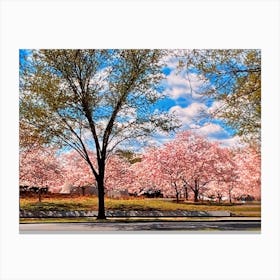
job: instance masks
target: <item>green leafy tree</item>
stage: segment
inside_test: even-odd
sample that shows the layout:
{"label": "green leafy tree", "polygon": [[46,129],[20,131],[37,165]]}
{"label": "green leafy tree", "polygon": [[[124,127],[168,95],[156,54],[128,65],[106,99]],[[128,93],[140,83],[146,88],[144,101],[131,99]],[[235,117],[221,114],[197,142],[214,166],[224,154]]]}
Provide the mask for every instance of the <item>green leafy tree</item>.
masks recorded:
{"label": "green leafy tree", "polygon": [[[65,146],[75,149],[88,164],[96,180],[98,187],[98,219],[105,219],[104,186],[104,178],[105,168],[108,156],[117,146],[128,141],[144,138],[159,130],[169,131],[176,126],[170,115],[155,109],[154,104],[163,96],[157,92],[157,87],[163,76],[161,72],[164,51],[158,50],[85,50],[29,50],[28,60],[20,64],[20,117],[30,129],[30,133],[50,144]],[[89,155],[89,151],[95,151],[97,161],[93,162]]]}
{"label": "green leafy tree", "polygon": [[126,160],[131,164],[133,164],[141,161],[141,157],[142,156],[138,155],[132,151],[128,150],[123,150],[120,149],[116,150],[115,154],[122,158]]}
{"label": "green leafy tree", "polygon": [[213,113],[213,117],[217,117],[222,119],[235,130],[237,135],[241,136],[246,141],[255,142],[259,143],[261,139],[261,51],[254,49],[225,49],[221,50],[215,49],[205,50],[186,50],[180,53],[179,69],[187,69],[188,73],[196,73],[203,77],[204,86],[200,88],[200,94],[205,94],[205,96],[212,97],[221,102],[220,105]]}

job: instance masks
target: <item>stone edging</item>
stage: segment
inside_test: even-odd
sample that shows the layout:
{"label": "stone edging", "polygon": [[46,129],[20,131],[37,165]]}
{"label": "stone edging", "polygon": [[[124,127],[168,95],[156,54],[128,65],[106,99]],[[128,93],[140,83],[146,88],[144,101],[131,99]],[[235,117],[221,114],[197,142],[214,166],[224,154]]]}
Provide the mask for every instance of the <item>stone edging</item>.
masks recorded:
{"label": "stone edging", "polygon": [[[228,211],[186,211],[182,210],[168,211],[128,211],[116,210],[114,211],[105,211],[107,217],[228,217],[232,214]],[[97,211],[77,211],[79,210],[73,211],[34,211],[20,210],[20,218],[47,218],[70,217],[97,217]]]}

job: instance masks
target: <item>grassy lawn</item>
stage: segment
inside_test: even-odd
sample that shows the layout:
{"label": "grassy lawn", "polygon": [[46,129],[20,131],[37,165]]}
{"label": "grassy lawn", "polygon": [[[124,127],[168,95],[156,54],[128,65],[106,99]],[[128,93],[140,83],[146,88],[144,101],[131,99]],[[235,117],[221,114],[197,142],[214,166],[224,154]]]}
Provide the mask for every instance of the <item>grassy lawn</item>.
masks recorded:
{"label": "grassy lawn", "polygon": [[[112,199],[106,198],[105,201],[106,210],[147,210],[145,211],[154,210],[158,210],[162,211],[167,210],[176,210],[199,211],[214,211],[219,210],[230,211],[233,216],[261,217],[261,207],[260,203],[237,204],[233,205],[225,204],[217,204],[201,203],[183,202],[177,203],[171,200],[157,199]],[[27,210],[97,210],[98,201],[96,197],[91,197],[87,196],[83,197],[45,197],[41,203],[39,203],[37,198],[20,198],[20,209]]]}

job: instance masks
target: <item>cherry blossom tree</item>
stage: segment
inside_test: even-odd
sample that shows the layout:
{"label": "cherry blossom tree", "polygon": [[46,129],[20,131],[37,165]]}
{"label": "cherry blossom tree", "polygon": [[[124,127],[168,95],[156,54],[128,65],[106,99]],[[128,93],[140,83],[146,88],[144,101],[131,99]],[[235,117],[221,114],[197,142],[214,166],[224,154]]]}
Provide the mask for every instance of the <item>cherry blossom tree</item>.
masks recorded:
{"label": "cherry blossom tree", "polygon": [[19,182],[21,186],[25,185],[31,187],[38,188],[39,201],[41,201],[41,192],[42,188],[51,188],[60,186],[63,182],[63,175],[62,170],[56,155],[56,150],[54,149],[38,146],[33,145],[32,148],[26,148],[20,150],[19,164]]}
{"label": "cherry blossom tree", "polygon": [[[91,171],[89,166],[85,161],[81,161],[79,155],[75,150],[71,150],[71,151],[65,153],[61,155],[60,159],[62,166],[63,164],[64,178],[64,185],[67,189],[70,187],[74,187],[81,188],[82,190],[83,196],[85,191],[85,186],[91,186],[95,184],[95,179]],[[88,155],[93,158],[94,157],[93,153]]]}
{"label": "cherry blossom tree", "polygon": [[142,155],[141,160],[131,165],[130,169],[131,171],[132,180],[128,190],[130,194],[140,195],[150,191],[154,192],[162,190],[162,187],[164,184],[161,172],[158,156],[158,148],[153,147],[146,150],[146,152]]}
{"label": "cherry blossom tree", "polygon": [[184,169],[181,163],[183,159],[184,154],[182,150],[181,151],[181,146],[177,146],[172,142],[170,142],[165,144],[162,148],[158,150],[158,163],[160,166],[160,172],[162,180],[165,182],[163,190],[165,193],[169,190],[175,193],[177,203],[179,202],[179,198],[182,191],[182,176]]}
{"label": "cherry blossom tree", "polygon": [[[189,190],[193,192],[194,201],[198,201],[199,196],[206,190],[206,185],[213,180],[217,180],[218,167],[217,162],[219,162],[222,167],[226,159],[220,150],[218,144],[212,143],[202,137],[189,132],[184,132],[177,135],[175,139],[158,148],[150,149],[144,155],[141,162],[137,167],[140,174],[136,177],[141,178],[142,183],[146,181],[151,185],[157,185],[166,196],[171,195],[176,197],[178,203],[181,194],[184,193],[187,199],[189,195],[188,192]],[[221,169],[219,173],[223,173]]]}
{"label": "cherry blossom tree", "polygon": [[112,155],[108,157],[105,172],[105,190],[106,192],[111,191],[124,191],[128,189],[130,184],[132,183],[132,171],[130,167],[130,163],[126,160],[115,154]]}
{"label": "cherry blossom tree", "polygon": [[259,149],[256,147],[250,147],[246,146],[235,151],[234,159],[236,163],[237,167],[238,175],[238,191],[235,196],[250,195],[255,198],[260,199],[261,195],[261,157]]}
{"label": "cherry blossom tree", "polygon": [[238,177],[238,173],[236,163],[233,157],[233,153],[230,148],[226,147],[217,146],[215,143],[215,153],[216,159],[213,163],[215,172],[214,176],[214,180],[209,187],[211,195],[217,198],[220,204],[222,199],[227,197],[230,203],[232,203],[232,193],[237,184]]}
{"label": "cherry blossom tree", "polygon": [[261,171],[261,162],[259,150],[258,148],[252,148],[246,146],[231,151],[229,148],[220,148],[217,152],[222,161],[216,161],[216,172],[215,177],[217,178],[208,185],[208,196],[217,198],[219,202],[223,199],[227,197],[230,203],[232,203],[232,199],[242,197],[251,196],[257,199],[260,199]]}
{"label": "cherry blossom tree", "polygon": [[199,196],[203,194],[207,189],[206,187],[211,181],[215,180],[215,163],[218,159],[217,156],[217,152],[218,146],[208,141],[201,136],[195,134],[188,131],[186,131],[177,135],[173,145],[175,147],[180,147],[179,153],[182,153],[178,162],[178,165],[180,165],[182,170],[181,177],[182,181],[188,186],[193,193],[194,200],[196,203],[199,199]]}
{"label": "cherry blossom tree", "polygon": [[174,140],[167,143],[161,147],[148,149],[143,156],[141,161],[133,166],[135,177],[133,187],[135,192],[139,193],[146,188],[160,189],[164,196],[170,196],[175,197],[178,203],[181,194],[184,193],[186,198],[190,197],[189,191],[193,192],[193,198],[195,202],[207,195],[211,195],[217,197],[220,201],[224,197],[228,197],[231,202],[232,190],[236,187],[236,183],[238,175],[232,152],[227,148],[221,147],[219,143],[211,142],[205,138],[188,131],[178,134]]}

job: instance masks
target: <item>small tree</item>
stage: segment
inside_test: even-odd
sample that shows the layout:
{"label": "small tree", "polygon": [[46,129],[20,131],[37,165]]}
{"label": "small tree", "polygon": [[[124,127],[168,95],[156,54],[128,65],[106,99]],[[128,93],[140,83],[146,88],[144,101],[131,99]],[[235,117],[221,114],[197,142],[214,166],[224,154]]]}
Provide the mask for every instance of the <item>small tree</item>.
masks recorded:
{"label": "small tree", "polygon": [[177,135],[176,139],[174,141],[173,146],[179,148],[180,146],[180,151],[181,155],[180,160],[181,161],[177,163],[181,166],[181,178],[184,183],[193,193],[194,201],[198,202],[200,196],[206,189],[207,184],[214,180],[215,170],[215,164],[218,160],[216,150],[218,146],[210,142],[201,136],[199,136],[188,131],[186,131]]}
{"label": "small tree", "polygon": [[180,195],[183,189],[182,186],[182,171],[183,173],[182,165],[181,163],[183,154],[179,147],[175,145],[174,144],[173,142],[169,142],[164,145],[163,148],[158,150],[158,163],[160,166],[160,173],[163,180],[165,181],[165,185],[169,186],[175,193],[176,198],[176,202],[179,203],[179,201]]}
{"label": "small tree", "polygon": [[213,186],[212,191],[215,190],[220,203],[223,196],[228,196],[229,203],[232,203],[232,193],[236,185],[238,178],[238,166],[237,166],[235,161],[234,160],[234,153],[228,148],[222,147],[224,148],[220,147],[216,150],[217,156],[219,159],[214,163],[215,165],[215,178]]}
{"label": "small tree", "polygon": [[56,151],[53,149],[33,145],[32,148],[26,148],[20,150],[19,165],[19,181],[20,185],[25,185],[30,186],[36,188],[38,195],[38,199],[40,203],[42,198],[41,193],[42,195],[41,189],[46,187],[48,188],[60,186],[64,180],[63,176],[63,172],[60,164],[56,156]]}

